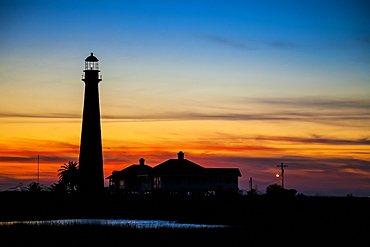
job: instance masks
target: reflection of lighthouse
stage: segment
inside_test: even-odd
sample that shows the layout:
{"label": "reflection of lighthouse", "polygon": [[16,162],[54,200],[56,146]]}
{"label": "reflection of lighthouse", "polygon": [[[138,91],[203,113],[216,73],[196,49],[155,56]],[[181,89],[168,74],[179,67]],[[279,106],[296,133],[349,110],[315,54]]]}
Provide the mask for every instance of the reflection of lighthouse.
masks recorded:
{"label": "reflection of lighthouse", "polygon": [[91,55],[85,59],[85,63],[84,78],[82,79],[85,83],[84,103],[82,125],[79,162],[79,176],[78,191],[92,192],[104,189],[103,159],[102,154],[101,128],[100,121],[99,89],[98,85],[101,80],[99,73],[98,59],[91,52]]}

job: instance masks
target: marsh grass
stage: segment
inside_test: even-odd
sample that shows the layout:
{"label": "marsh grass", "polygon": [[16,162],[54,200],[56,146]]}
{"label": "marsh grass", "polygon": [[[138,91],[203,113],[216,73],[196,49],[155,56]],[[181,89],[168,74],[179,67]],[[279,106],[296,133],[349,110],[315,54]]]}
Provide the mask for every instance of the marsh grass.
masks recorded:
{"label": "marsh grass", "polygon": [[55,224],[31,224],[33,225],[15,223],[11,225],[1,225],[0,230],[2,242],[7,244],[1,246],[107,246],[111,245],[118,246],[218,246],[221,244],[235,245],[239,243],[240,237],[243,232],[243,228],[185,228],[181,229],[172,227],[144,228],[139,228],[135,226],[113,226],[90,224],[85,224],[73,223],[61,225]]}
{"label": "marsh grass", "polygon": [[152,197],[137,197],[118,195],[109,195],[89,197],[83,197],[79,195],[70,195],[58,196],[46,193],[35,195],[19,193],[0,193],[0,221],[48,220],[57,219],[143,219],[147,220],[156,219],[186,223],[232,225],[241,227],[219,228],[205,228],[183,229],[166,227],[154,229],[145,229],[129,226],[86,225],[72,224],[62,226],[58,225],[0,225],[0,246],[110,246],[184,246],[291,246],[368,246],[362,244],[368,241],[368,235],[370,231],[370,198],[337,198],[315,197],[278,198],[261,196],[251,197],[216,198]]}
{"label": "marsh grass", "polygon": [[151,220],[147,220],[109,219],[63,219],[59,220],[55,220],[33,221],[16,221],[0,222],[0,226],[21,225],[31,225],[38,226],[42,225],[49,226],[65,226],[84,225],[88,225],[92,226],[97,225],[117,227],[125,228],[144,229],[158,229],[162,228],[167,229],[174,229],[179,228],[183,229],[202,228],[221,228],[232,227],[225,225],[216,225],[198,224],[180,223],[173,221]]}

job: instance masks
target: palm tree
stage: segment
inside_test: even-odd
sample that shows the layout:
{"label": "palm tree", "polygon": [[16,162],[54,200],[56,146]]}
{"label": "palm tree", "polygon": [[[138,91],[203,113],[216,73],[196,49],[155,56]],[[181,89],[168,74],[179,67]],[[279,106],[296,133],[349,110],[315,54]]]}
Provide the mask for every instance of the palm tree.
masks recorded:
{"label": "palm tree", "polygon": [[56,193],[60,193],[58,194],[67,193],[69,191],[67,186],[64,182],[58,181],[58,183],[51,184],[49,190],[51,191],[49,192]]}
{"label": "palm tree", "polygon": [[69,161],[68,164],[64,164],[58,171],[59,181],[60,184],[65,184],[66,188],[67,186],[68,191],[73,192],[75,189],[76,191],[78,180],[78,171],[79,167],[77,162],[73,162]]}
{"label": "palm tree", "polygon": [[40,184],[36,182],[34,182],[30,183],[29,185],[27,185],[25,189],[27,190],[25,191],[34,192],[32,193],[44,191],[43,185]]}

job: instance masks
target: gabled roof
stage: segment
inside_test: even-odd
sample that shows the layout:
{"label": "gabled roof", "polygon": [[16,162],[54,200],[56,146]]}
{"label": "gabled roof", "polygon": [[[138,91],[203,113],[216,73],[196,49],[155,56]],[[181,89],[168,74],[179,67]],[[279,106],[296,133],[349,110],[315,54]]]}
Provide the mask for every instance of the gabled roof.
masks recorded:
{"label": "gabled roof", "polygon": [[194,174],[203,173],[205,168],[197,164],[186,159],[170,159],[153,168],[150,173],[153,175],[154,174],[163,174],[167,175],[172,174],[172,175],[177,174],[184,174],[182,175],[190,174]]}
{"label": "gabled roof", "polygon": [[149,175],[153,176],[160,175],[171,175],[175,176],[179,175],[204,176],[242,176],[238,168],[205,168],[195,163],[184,158],[184,153],[179,151],[178,155],[178,159],[170,159],[156,166],[150,171]]}
{"label": "gabled roof", "polygon": [[135,177],[142,174],[147,174],[151,171],[150,170],[154,168],[144,164],[137,165],[139,164],[134,164],[120,171],[113,171],[113,173],[105,179],[111,179],[119,177],[120,178]]}

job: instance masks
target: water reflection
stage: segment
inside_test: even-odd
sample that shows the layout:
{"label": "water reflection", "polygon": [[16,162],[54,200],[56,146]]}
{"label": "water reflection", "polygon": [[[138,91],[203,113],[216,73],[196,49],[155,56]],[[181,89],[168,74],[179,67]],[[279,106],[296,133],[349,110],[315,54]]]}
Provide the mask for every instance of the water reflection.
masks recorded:
{"label": "water reflection", "polygon": [[155,220],[139,220],[117,219],[64,219],[62,220],[56,220],[34,221],[20,221],[4,222],[0,222],[0,225],[28,224],[33,225],[73,225],[77,224],[88,225],[102,225],[122,227],[145,228],[165,228],[163,227],[172,228],[212,228],[229,227],[225,225],[216,225],[198,224],[176,223],[178,222]]}

